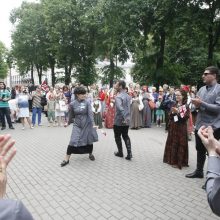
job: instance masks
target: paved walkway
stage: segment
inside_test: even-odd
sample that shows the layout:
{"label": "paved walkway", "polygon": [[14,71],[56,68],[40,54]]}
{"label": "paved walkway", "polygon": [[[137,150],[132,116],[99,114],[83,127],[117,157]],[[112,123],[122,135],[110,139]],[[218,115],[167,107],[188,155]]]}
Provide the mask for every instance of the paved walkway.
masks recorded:
{"label": "paved walkway", "polygon": [[207,202],[205,193],[201,188],[205,180],[203,179],[190,179],[184,178],[185,174],[194,170],[196,154],[194,147],[194,141],[190,142],[189,150],[190,154],[190,167],[179,170],[162,163],[162,160],[166,136],[163,128],[142,129],[137,131],[133,130],[129,131],[131,139],[134,159],[130,161],[113,156],[113,153],[116,148],[113,137],[113,130],[106,130],[107,136],[100,134],[100,141],[94,145],[94,154],[96,158],[94,162],[89,160],[87,155],[73,155],[69,165],[61,169],[60,164],[64,157],[71,133],[71,126],[67,128],[63,128],[53,127],[49,128],[44,126],[31,129],[21,130],[21,124],[17,124],[14,131],[5,130],[4,133],[10,132],[15,140],[18,153],[8,171],[8,185],[7,194],[9,198],[18,199],[22,200],[33,215],[36,220],[48,220],[52,219],[57,220],[61,219],[70,220],[77,219],[96,220],[107,219],[111,220],[116,219],[124,220],[129,219],[139,220],[144,219],[198,219],[200,220],[205,219],[209,220],[218,218],[212,214]]}

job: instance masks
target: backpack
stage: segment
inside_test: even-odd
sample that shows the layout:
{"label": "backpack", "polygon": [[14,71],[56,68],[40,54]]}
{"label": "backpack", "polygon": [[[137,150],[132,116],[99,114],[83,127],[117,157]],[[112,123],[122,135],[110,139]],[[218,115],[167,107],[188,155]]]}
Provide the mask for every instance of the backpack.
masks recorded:
{"label": "backpack", "polygon": [[43,106],[47,105],[47,101],[46,96],[42,96],[41,99],[41,103],[40,101],[41,106]]}

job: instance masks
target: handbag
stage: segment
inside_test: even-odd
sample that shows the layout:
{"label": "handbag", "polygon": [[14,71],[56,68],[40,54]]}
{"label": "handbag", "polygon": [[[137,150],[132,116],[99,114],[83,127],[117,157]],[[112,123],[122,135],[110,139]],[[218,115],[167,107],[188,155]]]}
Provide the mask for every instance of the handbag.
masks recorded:
{"label": "handbag", "polygon": [[66,101],[60,100],[59,101],[59,105],[60,111],[65,112],[68,110],[67,106],[65,102]]}
{"label": "handbag", "polygon": [[55,110],[58,111],[60,111],[60,106],[58,102],[56,102],[55,106]]}
{"label": "handbag", "polygon": [[142,102],[138,105],[139,111],[142,111],[144,107],[143,103]]}
{"label": "handbag", "polygon": [[42,107],[46,106],[47,104],[47,100],[45,96],[42,96],[41,99],[40,103]]}
{"label": "handbag", "polygon": [[139,97],[139,103],[141,104],[138,105],[139,111],[142,111],[144,109],[144,105],[142,101],[142,97]]}
{"label": "handbag", "polygon": [[155,103],[151,100],[149,100],[148,103],[151,110],[155,109],[156,107]]}

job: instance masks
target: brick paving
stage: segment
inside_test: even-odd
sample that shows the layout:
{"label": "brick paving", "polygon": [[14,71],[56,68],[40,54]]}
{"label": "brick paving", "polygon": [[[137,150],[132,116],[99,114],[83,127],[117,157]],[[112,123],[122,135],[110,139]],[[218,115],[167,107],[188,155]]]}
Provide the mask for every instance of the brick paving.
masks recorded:
{"label": "brick paving", "polygon": [[206,179],[190,179],[184,178],[185,174],[194,170],[196,161],[196,152],[194,146],[194,140],[190,142],[189,148],[190,156],[190,167],[180,170],[173,168],[167,164],[163,164],[162,160],[166,136],[163,128],[158,128],[154,127],[150,129],[132,130],[129,131],[132,143],[133,154],[134,158],[130,161],[113,156],[113,153],[116,148],[114,141],[113,131],[108,128],[106,137],[100,133],[100,141],[94,144],[94,154],[97,160],[93,161],[88,160],[88,155],[72,155],[69,166],[61,168],[59,163],[63,160],[70,137],[72,127],[65,128],[57,127],[47,128],[45,119],[43,126],[30,129],[21,130],[21,124],[15,124],[16,131],[6,130],[0,133],[6,133],[10,132],[12,136],[16,141],[17,153],[16,157],[8,169],[8,180],[7,197],[22,200],[33,216],[37,220],[57,220],[61,219],[70,220],[98,220],[107,219],[111,220],[118,219],[122,220],[131,219],[139,220],[144,219],[198,219],[200,220],[205,219],[210,220],[219,218],[213,215],[208,205],[205,192],[200,188]]}

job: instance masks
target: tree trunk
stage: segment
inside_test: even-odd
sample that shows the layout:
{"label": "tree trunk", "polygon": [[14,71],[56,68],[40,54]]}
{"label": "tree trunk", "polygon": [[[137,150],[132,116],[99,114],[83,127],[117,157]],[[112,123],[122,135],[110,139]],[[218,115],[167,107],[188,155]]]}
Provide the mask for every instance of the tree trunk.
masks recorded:
{"label": "tree trunk", "polygon": [[42,83],[42,66],[38,65],[36,65],[36,67],[38,75],[39,81],[39,85],[43,84]]}
{"label": "tree trunk", "polygon": [[113,86],[114,76],[114,67],[115,67],[113,58],[110,58],[110,88],[114,87]]}
{"label": "tree trunk", "polygon": [[71,65],[69,66],[65,65],[65,77],[64,82],[65,80],[65,85],[69,85],[71,81],[71,74],[72,66]]}
{"label": "tree trunk", "polygon": [[207,63],[208,65],[212,65],[213,63],[213,55],[214,51],[213,38],[213,26],[211,25],[209,26],[208,37],[209,41],[208,54],[208,59]]}
{"label": "tree trunk", "polygon": [[34,67],[32,63],[31,65],[31,81],[34,86]]}
{"label": "tree trunk", "polygon": [[42,80],[43,68],[44,67],[40,66],[40,70],[39,81],[40,86],[42,84]]}
{"label": "tree trunk", "polygon": [[[157,73],[161,72],[162,70],[163,72],[164,60],[164,56],[165,46],[166,38],[166,34],[164,29],[163,28],[160,32],[160,48],[157,59],[156,67],[156,76],[157,76]],[[162,81],[160,77],[159,77],[155,77],[157,78],[155,79],[157,83],[160,83],[158,84],[162,83]]]}
{"label": "tree trunk", "polygon": [[166,35],[164,30],[163,28],[160,32],[160,50],[158,55],[156,68],[159,69],[163,68],[164,60],[164,53],[165,47]]}
{"label": "tree trunk", "polygon": [[50,55],[48,56],[49,60],[49,64],[51,69],[51,77],[52,85],[54,88],[56,81],[55,70],[55,66],[56,60],[55,62],[54,56]]}
{"label": "tree trunk", "polygon": [[53,65],[50,66],[51,70],[51,77],[52,85],[54,88],[56,80],[55,73],[55,66]]}
{"label": "tree trunk", "polygon": [[65,73],[64,79],[65,83],[65,85],[68,80],[68,67],[66,63],[65,65],[65,69],[64,67]]}

